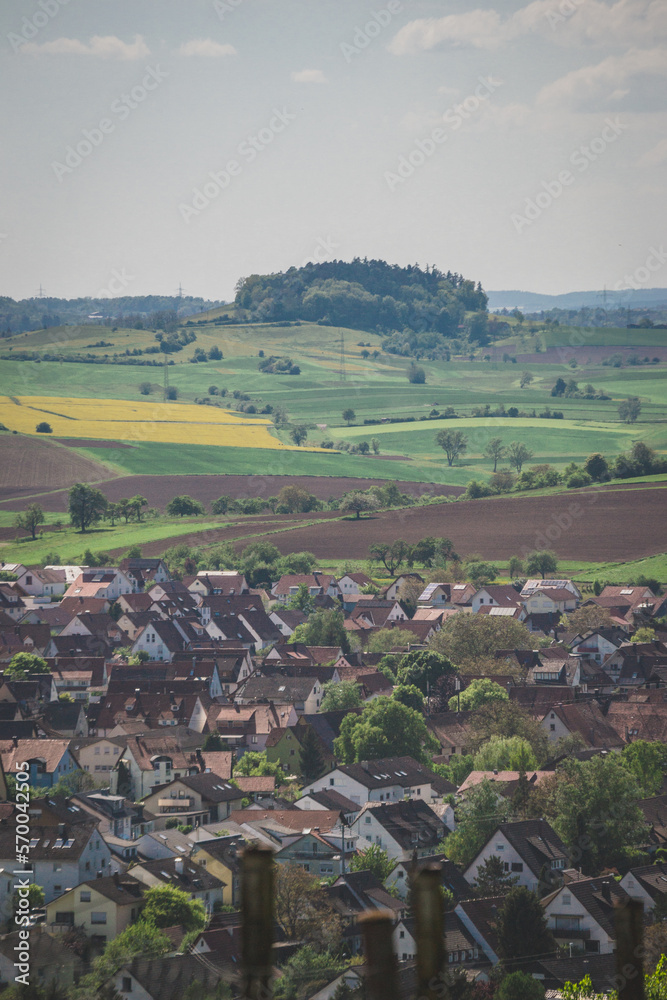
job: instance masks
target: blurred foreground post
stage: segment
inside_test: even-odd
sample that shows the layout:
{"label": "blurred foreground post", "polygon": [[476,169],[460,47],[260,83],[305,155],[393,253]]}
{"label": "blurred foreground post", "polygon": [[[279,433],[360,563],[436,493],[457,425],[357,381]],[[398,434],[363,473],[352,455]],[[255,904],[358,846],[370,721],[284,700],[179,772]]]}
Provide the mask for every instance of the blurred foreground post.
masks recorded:
{"label": "blurred foreground post", "polygon": [[618,1000],[644,1000],[643,941],[643,905],[640,899],[631,899],[616,904],[615,911],[616,943],[616,961],[618,988]]}
{"label": "blurred foreground post", "polygon": [[365,980],[365,989],[368,1000],[398,1000],[397,967],[392,945],[393,915],[388,911],[368,911],[360,915],[359,922],[363,937],[365,961],[368,970]]}
{"label": "blurred foreground post", "polygon": [[420,869],[413,877],[411,886],[416,926],[418,992],[419,1000],[443,1000],[447,995],[445,972],[444,903],[442,892],[442,871],[440,865],[432,863]]}
{"label": "blurred foreground post", "polygon": [[274,868],[273,855],[270,849],[252,846],[245,849],[242,861],[241,905],[242,919],[242,971],[243,997],[247,1000],[269,1000],[272,993],[270,983],[273,969],[272,960],[274,914]]}

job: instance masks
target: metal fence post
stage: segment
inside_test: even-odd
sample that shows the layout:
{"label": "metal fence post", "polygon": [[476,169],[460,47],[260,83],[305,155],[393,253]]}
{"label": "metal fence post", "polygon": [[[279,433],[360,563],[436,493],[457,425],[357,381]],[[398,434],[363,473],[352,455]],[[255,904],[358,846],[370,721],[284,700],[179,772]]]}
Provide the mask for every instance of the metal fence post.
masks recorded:
{"label": "metal fence post", "polygon": [[393,916],[390,911],[368,911],[360,915],[359,920],[364,942],[365,962],[368,970],[365,982],[367,1000],[398,1000],[397,966],[392,944]]}

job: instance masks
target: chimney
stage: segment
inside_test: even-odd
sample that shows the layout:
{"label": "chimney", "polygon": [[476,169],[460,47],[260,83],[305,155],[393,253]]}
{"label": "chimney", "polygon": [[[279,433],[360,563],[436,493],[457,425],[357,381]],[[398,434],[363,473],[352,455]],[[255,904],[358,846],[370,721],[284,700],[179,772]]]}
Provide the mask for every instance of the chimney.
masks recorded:
{"label": "chimney", "polygon": [[113,875],[113,881],[115,886],[118,887],[120,886],[120,876],[118,872],[114,872]]}
{"label": "chimney", "polygon": [[183,875],[183,859],[178,856],[175,860],[175,870],[178,875]]}

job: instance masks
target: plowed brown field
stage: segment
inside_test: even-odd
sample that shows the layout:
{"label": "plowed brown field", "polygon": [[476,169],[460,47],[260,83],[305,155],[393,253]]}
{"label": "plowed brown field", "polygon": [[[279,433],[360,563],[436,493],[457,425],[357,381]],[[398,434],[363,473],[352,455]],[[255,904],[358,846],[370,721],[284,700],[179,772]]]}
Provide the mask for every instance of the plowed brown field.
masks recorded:
{"label": "plowed brown field", "polygon": [[[102,490],[111,502],[138,494],[146,497],[150,505],[162,509],[176,495],[187,494],[208,505],[223,494],[236,498],[275,496],[285,485],[296,485],[324,500],[353,489],[365,490],[372,486],[383,485],[387,480],[344,477],[301,476],[187,475],[136,475],[116,478],[103,484]],[[414,482],[401,482],[398,488],[412,496],[433,495],[458,495],[464,491],[462,487]],[[45,491],[39,499],[45,510],[63,512],[67,510],[68,500],[66,491]],[[3,509],[20,510],[26,505],[17,499],[3,504]],[[0,499],[19,496],[19,492],[0,494]],[[103,470],[106,476],[97,475],[97,479],[108,478],[113,474]],[[73,478],[62,485],[69,486],[80,480]],[[60,449],[65,456],[71,455],[71,451]],[[90,465],[95,469],[100,468],[91,460]],[[43,486],[54,486],[45,479]],[[37,488],[29,492],[39,492]]]}
{"label": "plowed brown field", "polygon": [[[68,487],[77,482],[96,482],[112,478],[116,474],[91,459],[82,456],[48,438],[43,439],[22,435],[2,433],[0,437],[0,499],[41,492],[60,487]],[[25,504],[19,504],[18,509],[22,509]],[[66,509],[66,506],[52,509]]]}
{"label": "plowed brown field", "polygon": [[[609,561],[632,560],[667,551],[667,487],[650,489],[598,490],[556,496],[503,498],[434,505],[351,520],[320,514],[318,524],[261,534],[262,540],[273,542],[282,552],[308,550],[320,558],[367,558],[369,544],[401,538],[411,543],[429,535],[449,537],[462,556],[478,552],[488,559],[506,559],[515,554],[522,555],[533,549],[552,548],[561,559],[584,561]],[[239,539],[240,526],[207,532],[206,543]],[[247,536],[266,531],[272,519],[263,515],[261,525],[248,522]],[[145,554],[155,555],[169,547],[169,540],[141,546]],[[192,544],[202,544],[194,534],[188,538]],[[283,530],[287,526],[283,517],[278,519]],[[238,540],[239,548],[247,542]]]}

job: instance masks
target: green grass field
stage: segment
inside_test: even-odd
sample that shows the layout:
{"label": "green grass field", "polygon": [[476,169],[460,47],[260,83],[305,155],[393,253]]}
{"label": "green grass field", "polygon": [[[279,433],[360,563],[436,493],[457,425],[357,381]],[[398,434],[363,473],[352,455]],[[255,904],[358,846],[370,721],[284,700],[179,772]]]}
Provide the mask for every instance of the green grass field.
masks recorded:
{"label": "green grass field", "polygon": [[[84,452],[118,472],[181,473],[223,472],[366,476],[464,485],[471,477],[487,477],[493,466],[481,455],[490,437],[523,441],[533,453],[532,463],[549,462],[561,468],[572,460],[579,462],[596,450],[612,458],[640,438],[661,453],[667,452],[667,368],[664,364],[614,369],[597,362],[571,369],[566,363],[518,364],[484,361],[483,348],[475,360],[421,361],[428,379],[425,385],[411,385],[406,378],[411,359],[388,355],[363,359],[361,352],[381,349],[378,335],[345,329],[345,381],[340,376],[340,329],[305,323],[295,327],[264,324],[216,326],[206,324],[213,314],[196,317],[197,340],[173,356],[168,378],[185,403],[207,396],[209,385],[248,394],[258,407],[268,404],[285,408],[291,423],[309,425],[308,444],[317,445],[324,439],[357,442],[377,437],[381,444],[380,458],[343,454],[249,452],[234,448],[140,443],[131,449],[91,449]],[[131,365],[4,361],[0,369],[0,395],[45,395],[157,401],[162,398],[162,368]],[[19,335],[4,348],[67,355],[74,352],[101,355],[156,344],[153,332],[90,326],[58,328]],[[575,334],[592,346],[635,343],[639,347],[665,343],[667,331],[541,327],[533,335],[513,324],[515,335],[530,349],[537,335],[547,345],[567,344]],[[525,411],[562,410],[564,420],[471,418],[473,408],[503,404]],[[435,441],[436,432],[444,427],[457,427],[468,436],[468,453],[450,469]],[[551,389],[558,377],[589,383],[612,398],[605,401],[550,397]],[[299,376],[270,375],[258,371],[259,351],[290,356],[302,368]],[[620,423],[618,403],[630,394],[641,397],[642,415],[634,426]],[[189,360],[196,347],[208,348],[219,345],[225,359],[192,365]],[[461,419],[419,421],[434,409],[442,410],[453,406]],[[363,420],[414,416],[415,423],[364,425]],[[355,411],[354,425],[348,428],[341,414],[348,406]],[[519,381],[526,367],[534,377],[532,383],[522,390]],[[141,396],[138,385],[148,380],[154,388],[150,396]],[[114,346],[92,347],[101,340]]]}

